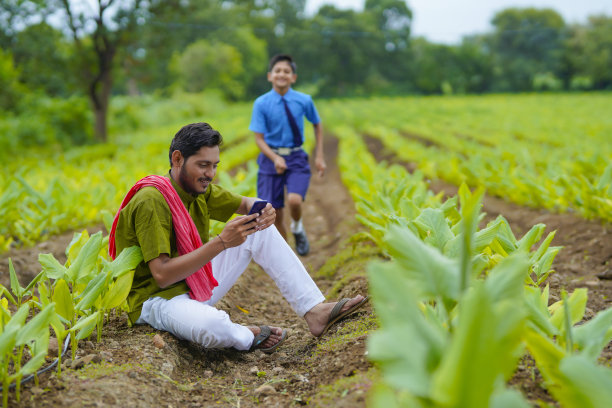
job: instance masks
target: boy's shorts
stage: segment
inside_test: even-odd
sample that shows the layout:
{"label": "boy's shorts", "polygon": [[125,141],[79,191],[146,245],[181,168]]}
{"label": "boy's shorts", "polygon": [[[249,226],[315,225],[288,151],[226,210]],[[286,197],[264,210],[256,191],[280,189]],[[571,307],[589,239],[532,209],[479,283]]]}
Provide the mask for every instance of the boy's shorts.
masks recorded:
{"label": "boy's shorts", "polygon": [[289,156],[283,156],[287,165],[287,170],[282,174],[277,174],[273,162],[262,153],[260,153],[257,162],[259,166],[257,185],[257,195],[258,197],[271,203],[274,208],[284,208],[284,201],[285,185],[287,189],[287,193],[295,193],[300,195],[304,201],[309,184],[311,173],[308,158],[308,154],[302,150],[299,150],[290,154]]}

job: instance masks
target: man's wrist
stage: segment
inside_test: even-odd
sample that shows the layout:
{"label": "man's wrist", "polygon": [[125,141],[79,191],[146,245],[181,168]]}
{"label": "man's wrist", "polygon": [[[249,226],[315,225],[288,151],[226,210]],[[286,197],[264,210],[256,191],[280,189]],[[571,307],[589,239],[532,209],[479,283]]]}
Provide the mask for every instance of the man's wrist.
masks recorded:
{"label": "man's wrist", "polygon": [[217,235],[218,240],[220,243],[222,247],[220,251],[220,252],[227,249],[227,246],[225,242],[220,235]]}

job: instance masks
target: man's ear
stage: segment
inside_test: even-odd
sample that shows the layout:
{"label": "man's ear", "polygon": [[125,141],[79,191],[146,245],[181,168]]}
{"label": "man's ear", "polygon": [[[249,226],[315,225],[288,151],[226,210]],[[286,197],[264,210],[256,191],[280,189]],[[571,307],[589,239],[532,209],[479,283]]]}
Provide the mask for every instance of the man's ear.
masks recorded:
{"label": "man's ear", "polygon": [[174,150],[171,155],[172,161],[172,167],[182,167],[184,162],[184,159],[181,152],[178,150]]}

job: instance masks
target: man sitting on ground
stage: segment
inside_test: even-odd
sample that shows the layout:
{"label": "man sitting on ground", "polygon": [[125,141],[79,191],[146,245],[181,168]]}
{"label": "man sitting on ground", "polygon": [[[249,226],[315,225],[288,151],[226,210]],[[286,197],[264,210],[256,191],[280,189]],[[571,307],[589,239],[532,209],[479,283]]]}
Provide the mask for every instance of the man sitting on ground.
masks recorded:
{"label": "man sitting on ground", "polygon": [[[220,160],[221,134],[206,123],[194,123],[183,127],[172,140],[169,151],[171,169],[165,177],[149,176],[138,182],[125,198],[116,216],[109,239],[109,251],[113,257],[126,247],[137,245],[142,249],[144,260],[136,269],[128,298],[129,318],[133,324],[147,324],[208,348],[234,348],[240,350],[260,349],[271,353],[285,340],[286,331],[278,327],[247,327],[232,322],[227,313],[213,307],[229,290],[246,268],[252,259],[259,264],[274,281],[295,312],[304,318],[313,336],[321,336],[334,323],[363,305],[368,300],[361,295],[335,303],[324,303],[324,297],[300,261],[274,226],[276,210],[268,203],[260,214],[247,215],[256,199],[234,194],[212,183]],[[227,223],[221,233],[209,241],[209,218]],[[234,213],[244,214],[228,221]]]}

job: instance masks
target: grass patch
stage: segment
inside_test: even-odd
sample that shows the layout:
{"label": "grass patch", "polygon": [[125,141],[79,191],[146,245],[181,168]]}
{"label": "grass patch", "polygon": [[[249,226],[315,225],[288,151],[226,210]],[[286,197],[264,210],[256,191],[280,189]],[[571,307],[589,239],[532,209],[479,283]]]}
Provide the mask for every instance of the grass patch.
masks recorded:
{"label": "grass patch", "polygon": [[317,276],[324,277],[335,282],[333,286],[328,291],[326,297],[332,298],[338,295],[339,291],[350,281],[356,276],[366,276],[366,268],[368,263],[375,259],[379,259],[384,257],[383,252],[376,246],[368,242],[361,241],[346,245],[342,250],[328,260],[317,272]]}
{"label": "grass patch", "polygon": [[[372,368],[365,372],[359,372],[352,376],[339,379],[335,383],[327,385],[321,386],[316,394],[310,402],[314,406],[338,406],[338,400],[350,399],[356,403],[360,400],[365,399],[368,391],[379,375],[377,368]],[[348,403],[341,406],[351,406],[352,404]]]}
{"label": "grass patch", "polygon": [[343,324],[336,334],[322,341],[318,342],[312,354],[308,359],[308,362],[314,364],[318,360],[321,355],[327,354],[336,350],[343,349],[344,345],[356,339],[367,335],[372,331],[376,330],[379,326],[378,321],[373,315],[368,315],[354,320],[350,320]]}

